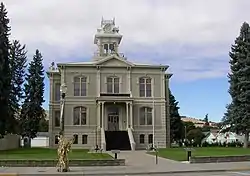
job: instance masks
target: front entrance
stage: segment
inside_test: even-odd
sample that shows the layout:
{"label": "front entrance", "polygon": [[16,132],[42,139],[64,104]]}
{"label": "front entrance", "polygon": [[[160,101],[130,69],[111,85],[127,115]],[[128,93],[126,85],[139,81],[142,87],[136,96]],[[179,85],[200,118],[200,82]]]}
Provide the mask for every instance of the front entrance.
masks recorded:
{"label": "front entrance", "polygon": [[119,131],[119,108],[117,107],[109,107],[108,110],[108,131]]}
{"label": "front entrance", "polygon": [[105,132],[106,146],[106,150],[131,150],[131,148],[128,133],[127,131],[119,131],[121,130],[120,123],[122,122],[122,118],[121,113],[122,115],[121,106],[115,105],[111,105],[107,107],[107,129]]}

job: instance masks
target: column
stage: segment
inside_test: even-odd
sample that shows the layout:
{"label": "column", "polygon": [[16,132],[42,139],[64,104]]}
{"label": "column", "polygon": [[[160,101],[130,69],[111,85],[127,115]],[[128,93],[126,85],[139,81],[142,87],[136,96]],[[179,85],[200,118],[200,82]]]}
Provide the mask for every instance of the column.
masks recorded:
{"label": "column", "polygon": [[165,73],[166,72],[162,71],[161,76],[161,96],[162,98],[165,94]]}
{"label": "column", "polygon": [[97,106],[97,128],[100,129],[101,127],[101,120],[100,117],[101,119],[100,114],[100,104],[98,101]]}
{"label": "column", "polygon": [[100,89],[101,82],[99,81],[101,81],[100,76],[100,69],[98,66],[97,70],[98,68],[97,73],[97,86],[96,93],[98,98],[100,95],[101,90]]}
{"label": "column", "polygon": [[153,130],[152,128],[153,138],[153,146],[155,146],[155,102],[153,99],[153,104],[152,108],[153,106],[152,111],[152,124]]}
{"label": "column", "polygon": [[129,127],[129,111],[128,106],[129,108],[128,103],[127,101],[126,103],[126,117],[127,121],[126,119],[127,123],[127,130]]}
{"label": "column", "polygon": [[65,67],[63,65],[61,68],[61,86],[64,82],[65,84]]}
{"label": "column", "polygon": [[103,105],[101,107],[102,111],[102,127],[104,130],[104,102],[100,103]]}
{"label": "column", "polygon": [[50,82],[50,103],[55,100],[52,99],[54,99],[53,94],[55,93],[54,90],[55,90],[53,84],[54,86],[54,79],[52,75],[52,73],[50,73],[50,78],[49,76]]}
{"label": "column", "polygon": [[128,66],[127,71],[127,92],[131,94],[131,70]]}
{"label": "column", "polygon": [[130,126],[133,130],[133,105],[134,104],[130,103]]}

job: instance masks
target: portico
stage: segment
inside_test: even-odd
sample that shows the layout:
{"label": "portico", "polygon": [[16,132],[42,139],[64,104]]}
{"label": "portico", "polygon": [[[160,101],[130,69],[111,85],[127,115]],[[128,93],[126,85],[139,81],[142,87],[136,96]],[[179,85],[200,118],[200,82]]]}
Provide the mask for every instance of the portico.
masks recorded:
{"label": "portico", "polygon": [[105,100],[107,101],[99,100],[97,102],[97,125],[99,129],[103,129],[106,131],[123,131],[129,129],[127,128],[132,128],[133,130],[133,102],[131,101],[113,101]]}

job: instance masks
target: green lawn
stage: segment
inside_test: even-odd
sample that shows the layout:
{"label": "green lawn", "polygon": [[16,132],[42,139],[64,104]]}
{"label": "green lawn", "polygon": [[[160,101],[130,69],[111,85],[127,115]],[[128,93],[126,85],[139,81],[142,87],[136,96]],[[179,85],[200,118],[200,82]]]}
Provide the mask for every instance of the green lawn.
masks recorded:
{"label": "green lawn", "polygon": [[[250,149],[238,148],[233,148],[227,147],[229,148],[219,147],[205,147],[201,148],[194,148],[194,151],[192,151],[192,156],[225,156],[242,155],[250,155]],[[185,148],[166,148],[162,149],[159,149],[159,151],[158,155],[161,157],[179,161],[183,161],[187,160],[187,155],[185,150],[183,149]],[[155,153],[151,153],[149,154],[153,154]]]}
{"label": "green lawn", "polygon": [[[41,148],[29,148],[31,149],[25,148],[20,148],[20,149],[1,151],[0,152],[0,159],[57,159],[57,149]],[[112,158],[111,156],[106,153],[88,153],[89,150],[83,149],[72,149],[72,150],[69,154],[69,159],[105,159]]]}

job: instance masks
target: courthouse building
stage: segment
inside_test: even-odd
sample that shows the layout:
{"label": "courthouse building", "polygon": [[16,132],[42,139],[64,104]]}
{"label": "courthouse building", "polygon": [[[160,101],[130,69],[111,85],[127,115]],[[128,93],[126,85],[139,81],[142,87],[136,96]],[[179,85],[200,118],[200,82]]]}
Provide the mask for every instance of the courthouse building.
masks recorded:
{"label": "courthouse building", "polygon": [[168,93],[169,79],[172,75],[165,73],[169,66],[163,65],[154,65],[133,63],[123,54],[119,52],[119,47],[122,37],[114,20],[102,20],[100,28],[98,28],[94,38],[94,44],[96,44],[98,52],[93,55],[89,62],[59,63],[51,66],[47,73],[50,81],[49,120],[50,147],[57,147],[57,142],[56,137],[60,130],[60,104],[61,100],[60,91],[60,87],[62,84],[67,86],[67,91],[65,99],[64,113],[65,121],[65,135],[69,137],[75,135],[75,141],[72,148],[91,148],[97,145],[104,150],[118,149],[123,150],[130,150],[143,149],[147,148],[150,144],[154,144],[160,147],[166,147],[169,143],[169,130]]}

